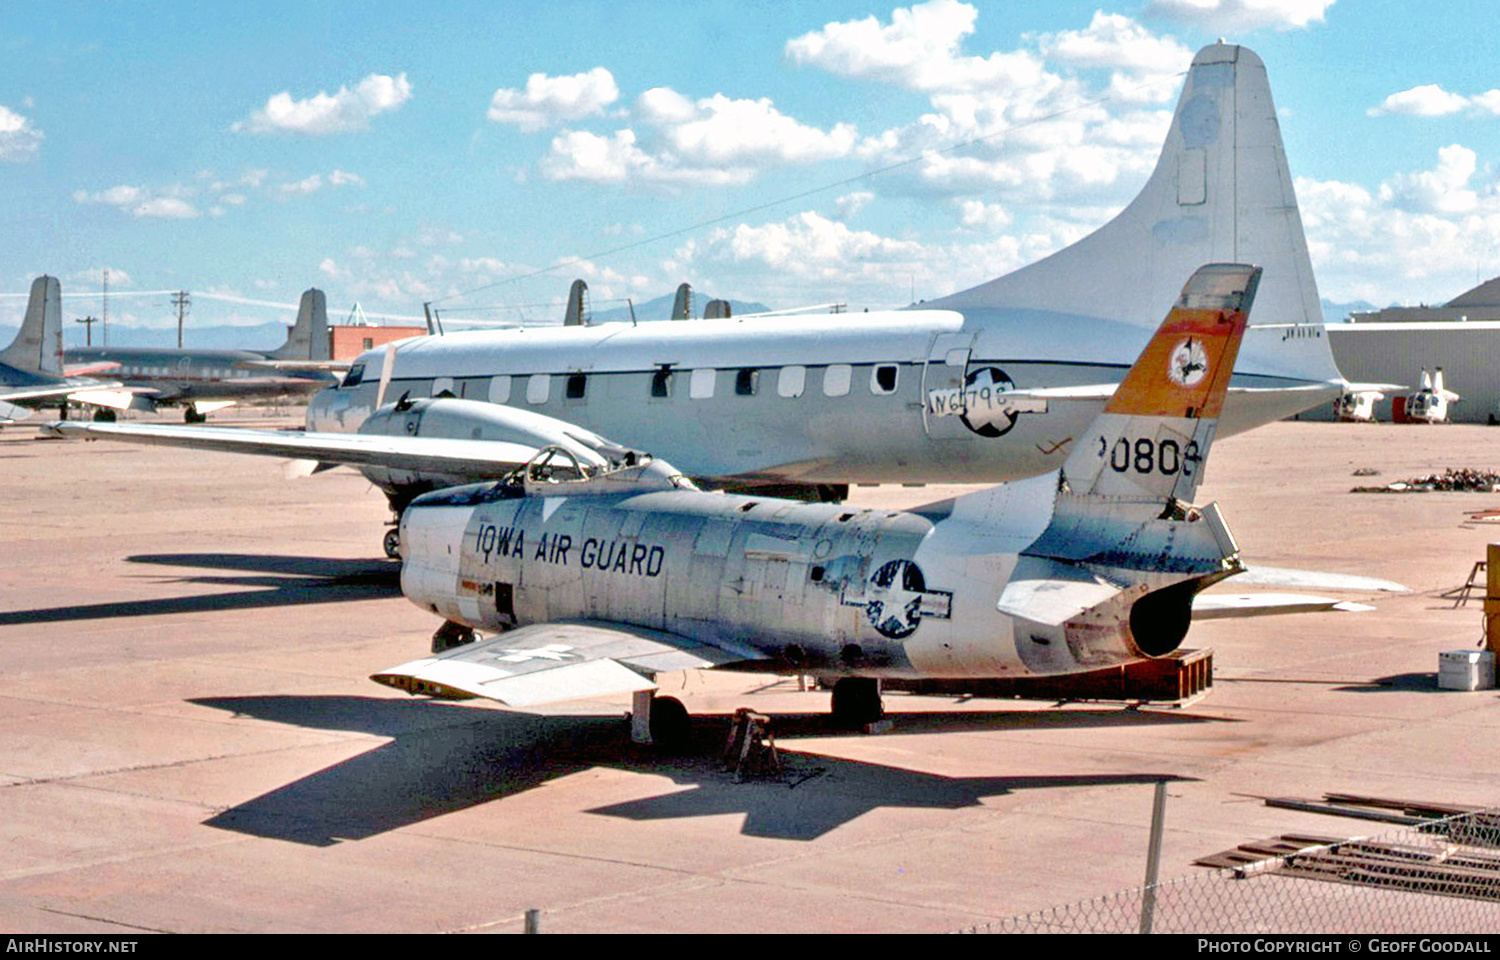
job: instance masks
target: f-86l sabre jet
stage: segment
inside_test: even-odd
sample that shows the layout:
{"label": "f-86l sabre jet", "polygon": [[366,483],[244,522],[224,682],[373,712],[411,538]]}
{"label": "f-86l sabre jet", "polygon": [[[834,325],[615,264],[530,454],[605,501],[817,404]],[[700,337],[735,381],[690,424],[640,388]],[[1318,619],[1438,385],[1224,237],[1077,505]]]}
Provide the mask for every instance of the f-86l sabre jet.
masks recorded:
{"label": "f-86l sabre jet", "polygon": [[[758,483],[839,486],[852,483],[999,482],[1057,469],[1101,408],[1193,270],[1207,262],[1253,262],[1264,268],[1256,326],[1247,333],[1219,429],[1226,435],[1289,416],[1337,397],[1344,387],[1323,331],[1320,303],[1264,66],[1248,48],[1216,43],[1194,58],[1154,173],[1137,196],[1118,216],[1075,244],[1021,270],[914,308],[851,314],[743,317],[676,323],[577,324],[419,338],[362,354],[341,386],[313,397],[306,418],[309,431],[353,431],[394,398],[456,397],[552,417],[670,460],[691,477],[751,487]],[[491,428],[488,413],[423,418],[413,425],[421,436],[464,438]]]}
{"label": "f-86l sabre jet", "polygon": [[[619,452],[604,467],[581,461],[562,447],[549,447],[506,480],[439,490],[412,501],[401,520],[402,590],[411,601],[445,619],[448,636],[464,645],[381,672],[373,679],[414,693],[453,698],[485,697],[518,707],[630,690],[654,740],[681,739],[688,716],[678,700],[649,698],[656,673],[702,667],[811,674],[833,684],[835,718],[857,724],[881,715],[880,679],[979,679],[1079,673],[1166,655],[1177,649],[1188,631],[1199,591],[1244,569],[1235,541],[1216,507],[1190,505],[1208,458],[1261,271],[1252,266],[1217,264],[1198,269],[1154,337],[1058,471],[976,492],[911,512],[893,513],[699,490],[671,464],[640,454]],[[1274,605],[1215,610],[1224,615],[1275,612]],[[468,644],[474,630],[502,631],[492,639]]]}

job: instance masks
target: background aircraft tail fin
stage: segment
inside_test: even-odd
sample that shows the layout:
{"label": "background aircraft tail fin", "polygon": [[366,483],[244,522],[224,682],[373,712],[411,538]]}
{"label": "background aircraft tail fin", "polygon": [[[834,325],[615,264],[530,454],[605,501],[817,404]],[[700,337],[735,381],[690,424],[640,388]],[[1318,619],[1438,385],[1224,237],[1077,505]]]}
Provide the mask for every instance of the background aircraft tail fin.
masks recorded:
{"label": "background aircraft tail fin", "polygon": [[1101,413],[1077,441],[1062,471],[1069,490],[1075,495],[1191,502],[1198,487],[1229,385],[1230,375],[1247,329],[1249,313],[1262,275],[1260,268],[1241,264],[1209,264],[1198,269],[1183,288],[1180,297]]}
{"label": "background aircraft tail fin", "polygon": [[58,376],[63,376],[62,350],[62,322],[60,304],[60,283],[56,277],[40,276],[32,284],[27,308],[23,322],[15,338],[9,346],[0,352],[0,363],[31,373]]}
{"label": "background aircraft tail fin", "polygon": [[268,355],[274,359],[293,360],[326,361],[331,358],[325,294],[320,289],[310,288],[302,294],[297,317],[284,345]]}
{"label": "background aircraft tail fin", "polygon": [[[1329,349],[1319,297],[1264,64],[1252,50],[1221,42],[1201,49],[1194,58],[1154,172],[1135,199],[1113,219],[1079,241],[1038,262],[962,292],[926,302],[925,307],[954,309],[1013,308],[1109,319],[1151,330],[1176,297],[1182,278],[1204,263],[1256,263],[1265,270],[1258,297],[1257,324],[1247,335],[1241,355],[1241,371],[1319,383],[1341,379]],[[1307,405],[1324,401],[1318,394]]]}
{"label": "background aircraft tail fin", "polygon": [[692,312],[692,290],[689,284],[684,281],[678,288],[675,294],[671,317],[672,320],[684,320],[693,319]]}
{"label": "background aircraft tail fin", "polygon": [[587,295],[588,289],[586,282],[582,279],[574,279],[569,291],[565,313],[564,326],[581,325],[588,325],[589,315]]}

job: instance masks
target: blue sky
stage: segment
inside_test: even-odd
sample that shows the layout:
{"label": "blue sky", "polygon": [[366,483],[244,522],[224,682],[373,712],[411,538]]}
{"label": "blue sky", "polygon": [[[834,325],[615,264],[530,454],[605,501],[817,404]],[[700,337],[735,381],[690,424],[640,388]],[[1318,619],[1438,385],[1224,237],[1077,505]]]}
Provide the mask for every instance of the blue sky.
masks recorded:
{"label": "blue sky", "polygon": [[[0,15],[0,322],[16,322],[30,278],[45,271],[62,277],[65,294],[97,290],[103,270],[111,271],[111,318],[149,326],[173,324],[166,289],[194,292],[191,324],[253,323],[281,317],[303,288],[322,286],[337,320],[357,301],[371,315],[415,316],[430,299],[451,317],[552,318],[573,276],[588,278],[597,308],[662,295],[685,279],[701,290],[781,307],[838,300],[860,309],[941,295],[1013,269],[1081,237],[1129,200],[1150,172],[1192,52],[1220,36],[1251,46],[1267,62],[1322,294],[1335,301],[1440,302],[1500,270],[1500,75],[1489,45],[1500,17],[1486,5],[1334,0],[1138,0],[1134,2],[874,5],[867,3],[554,3],[261,2],[239,6],[178,3],[7,3]],[[98,310],[96,302],[69,300],[68,315]]]}

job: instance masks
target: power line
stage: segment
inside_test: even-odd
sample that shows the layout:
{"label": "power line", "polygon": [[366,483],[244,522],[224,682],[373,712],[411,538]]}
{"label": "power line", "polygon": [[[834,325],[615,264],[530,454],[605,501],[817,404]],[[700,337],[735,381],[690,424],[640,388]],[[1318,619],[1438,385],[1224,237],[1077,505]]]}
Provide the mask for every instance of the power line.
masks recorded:
{"label": "power line", "polygon": [[[1123,95],[1112,95],[1098,98],[1006,127],[997,131],[934,150],[856,175],[670,231],[594,253],[560,261],[550,266],[449,295],[429,302],[435,304],[555,272],[566,267],[623,253],[643,246],[697,231],[722,222],[747,216],[851,185],[920,163],[932,155],[946,155],[993,140],[1001,136],[1119,99]],[[1183,71],[1170,77],[1161,78],[1138,85],[1127,93],[1131,93],[1185,77],[1188,71]]]}

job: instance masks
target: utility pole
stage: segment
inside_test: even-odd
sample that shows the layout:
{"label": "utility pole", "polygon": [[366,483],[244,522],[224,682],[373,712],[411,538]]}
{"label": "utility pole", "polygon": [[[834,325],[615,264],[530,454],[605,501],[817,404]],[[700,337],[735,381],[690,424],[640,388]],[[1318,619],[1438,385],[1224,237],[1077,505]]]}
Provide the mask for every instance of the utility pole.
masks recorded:
{"label": "utility pole", "polygon": [[101,327],[101,345],[107,347],[108,288],[109,276],[109,268],[104,268],[102,275],[102,303],[100,323]]}
{"label": "utility pole", "polygon": [[184,345],[184,336],[183,329],[185,316],[190,304],[190,296],[188,291],[181,290],[173,295],[171,302],[177,309],[177,348],[182,349]]}
{"label": "utility pole", "polygon": [[81,323],[86,325],[86,346],[92,347],[92,325],[99,322],[98,318],[92,316],[88,316],[83,318],[75,318],[75,322]]}

